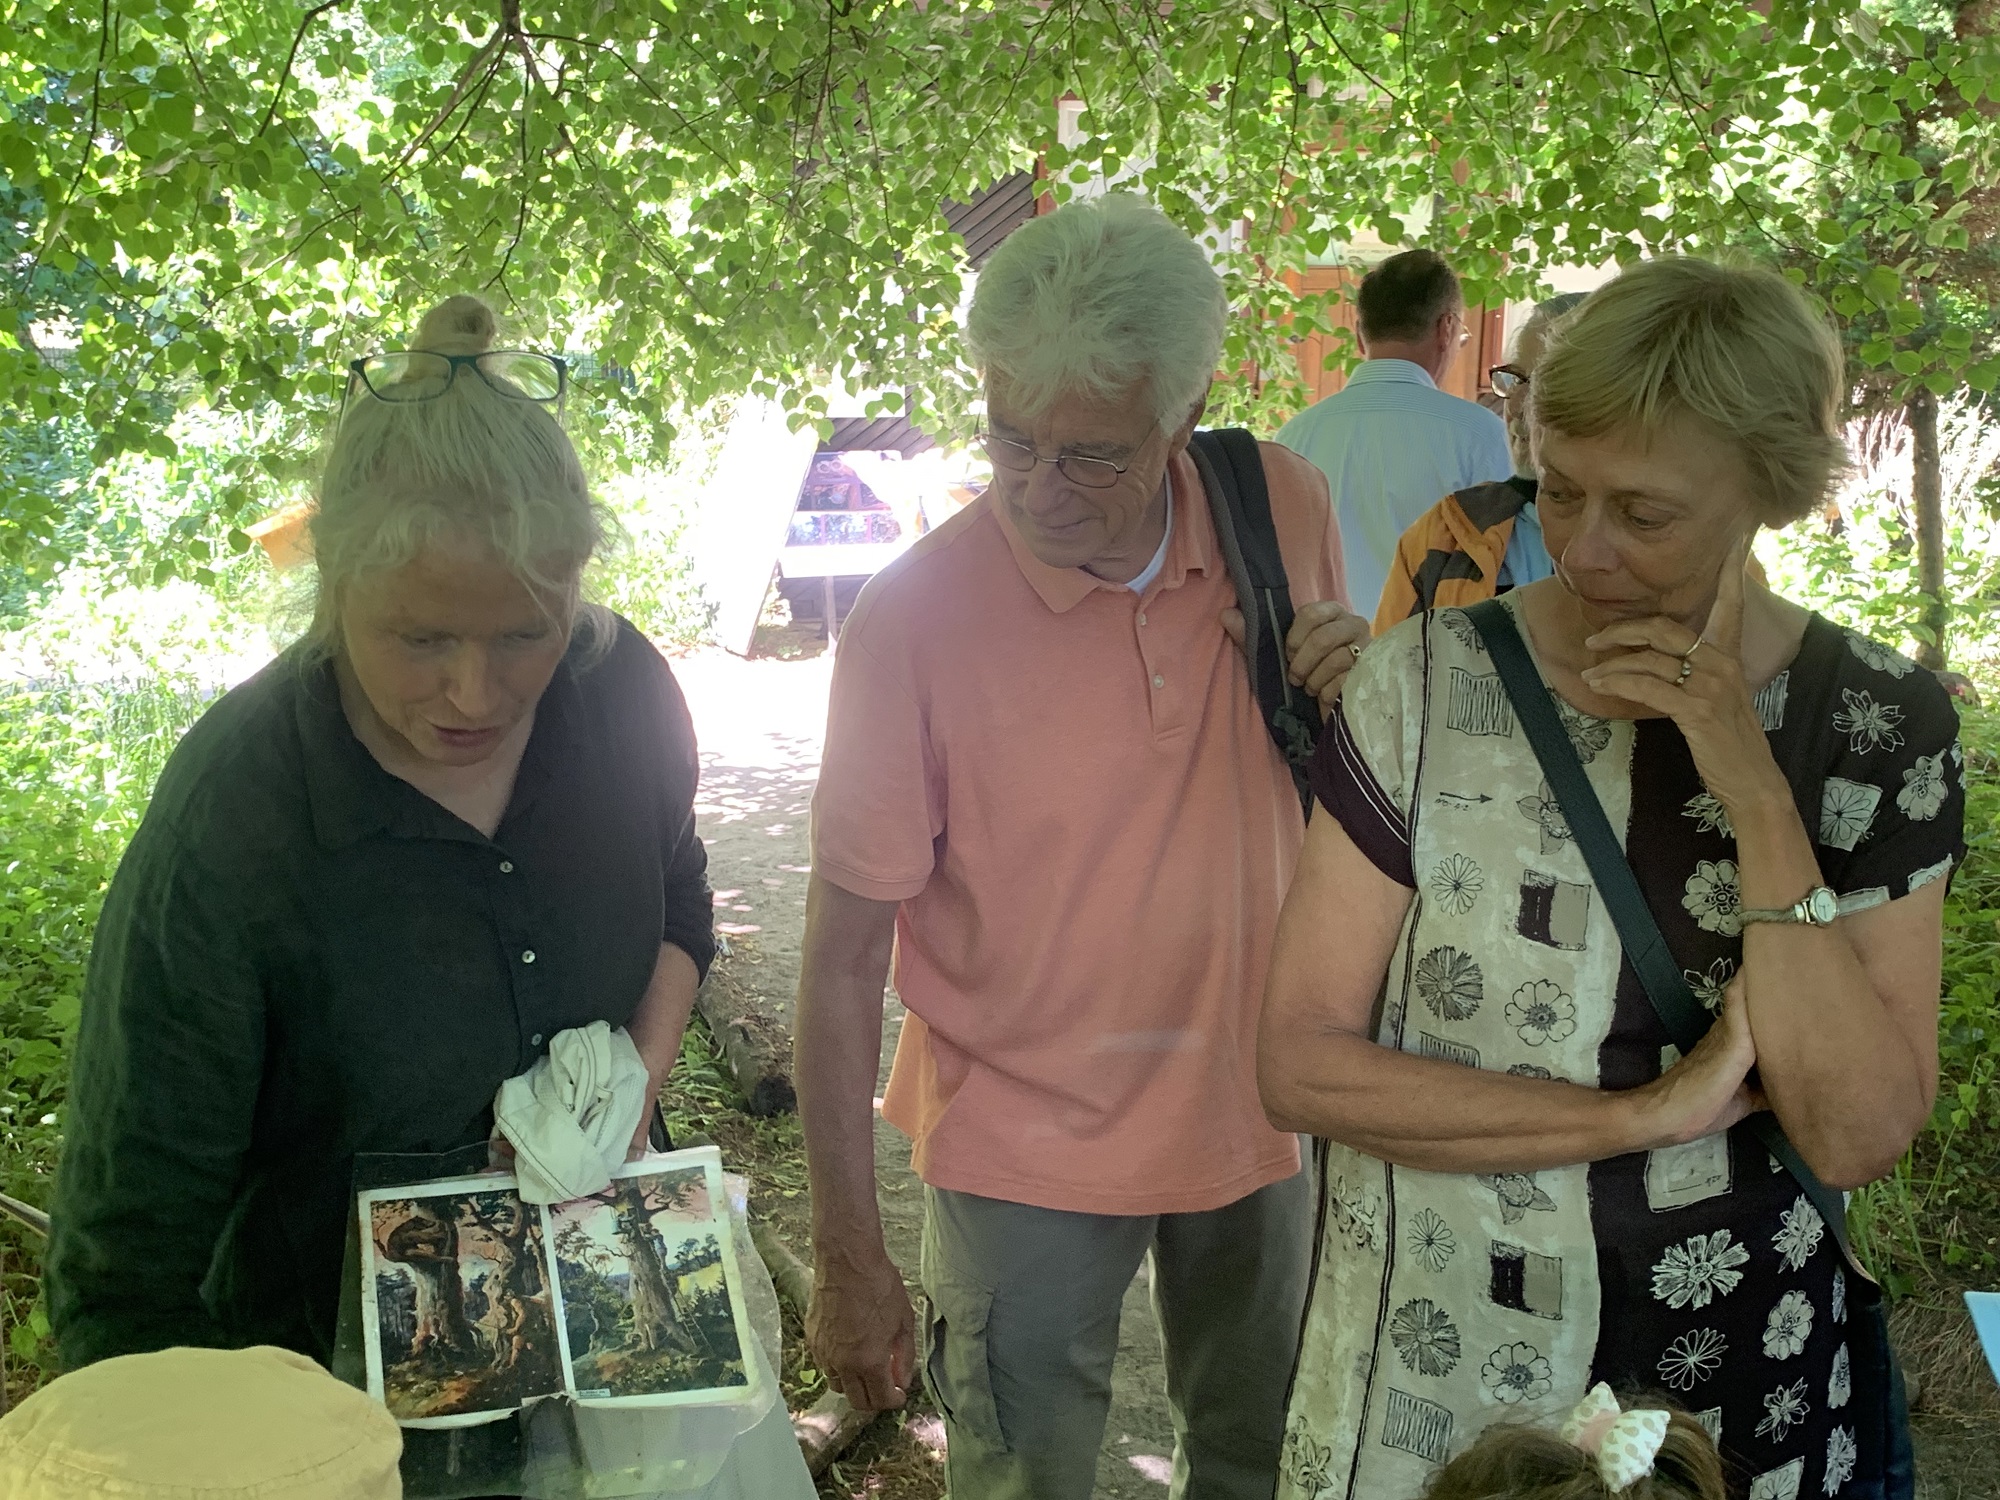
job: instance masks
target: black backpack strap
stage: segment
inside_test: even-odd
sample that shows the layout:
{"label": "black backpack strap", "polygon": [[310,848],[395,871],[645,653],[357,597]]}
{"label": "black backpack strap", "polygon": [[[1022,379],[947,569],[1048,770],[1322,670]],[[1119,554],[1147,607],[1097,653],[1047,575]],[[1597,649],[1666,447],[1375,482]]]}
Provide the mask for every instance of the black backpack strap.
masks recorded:
{"label": "black backpack strap", "polygon": [[1289,765],[1303,805],[1310,807],[1308,772],[1321,725],[1319,706],[1313,695],[1291,684],[1283,645],[1295,619],[1292,599],[1270,507],[1268,489],[1257,441],[1246,429],[1229,428],[1195,432],[1188,450],[1204,483],[1221,552],[1233,580],[1246,631],[1244,650],[1252,690],[1277,749]]}
{"label": "black backpack strap", "polygon": [[[1509,610],[1495,598],[1465,609],[1492,658],[1514,709],[1618,933],[1625,955],[1674,1043],[1683,1055],[1692,1051],[1714,1020],[1695,998],[1656,921]],[[1873,1279],[1857,1257],[1848,1237],[1844,1199],[1818,1179],[1784,1135],[1774,1114],[1753,1114],[1746,1123],[1772,1155],[1794,1178],[1827,1225],[1850,1268],[1867,1282]]]}

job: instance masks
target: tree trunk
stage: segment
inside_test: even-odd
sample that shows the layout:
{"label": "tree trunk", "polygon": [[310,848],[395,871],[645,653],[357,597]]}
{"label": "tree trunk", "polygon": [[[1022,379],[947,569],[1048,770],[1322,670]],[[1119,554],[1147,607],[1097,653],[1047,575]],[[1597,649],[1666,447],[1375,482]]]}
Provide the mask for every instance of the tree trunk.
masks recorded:
{"label": "tree trunk", "polygon": [[664,1242],[651,1223],[641,1189],[636,1181],[627,1178],[618,1185],[616,1204],[617,1233],[627,1253],[635,1336],[643,1350],[656,1353],[670,1347],[693,1354],[694,1344],[682,1326],[676,1288],[666,1261]]}
{"label": "tree trunk", "polygon": [[1942,510],[1942,484],[1936,398],[1928,389],[1920,388],[1910,396],[1905,408],[1913,439],[1913,493],[1920,588],[1925,596],[1920,617],[1928,641],[1920,637],[1916,660],[1933,671],[1945,668],[1944,642],[1948,615],[1944,591],[1944,520]]}

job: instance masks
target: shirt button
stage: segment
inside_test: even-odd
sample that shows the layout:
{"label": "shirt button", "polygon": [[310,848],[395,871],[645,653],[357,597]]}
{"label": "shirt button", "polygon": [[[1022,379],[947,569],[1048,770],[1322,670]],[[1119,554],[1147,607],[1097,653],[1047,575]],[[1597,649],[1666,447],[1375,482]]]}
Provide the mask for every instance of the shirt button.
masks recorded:
{"label": "shirt button", "polygon": [[511,861],[504,860],[499,863],[499,869],[500,873],[505,874],[513,873],[515,867]]}
{"label": "shirt button", "polygon": [[530,1037],[531,1046],[540,1046],[544,1039],[542,1033],[538,1032]]}
{"label": "shirt button", "polygon": [[1148,623],[1146,614],[1142,612],[1137,615],[1137,624],[1141,627],[1145,627]]}
{"label": "shirt button", "polygon": [[1163,675],[1155,674],[1152,679],[1152,684],[1155,689],[1163,689],[1165,680]]}
{"label": "shirt button", "polygon": [[523,950],[521,957],[522,964],[533,964],[536,960],[536,954],[533,949]]}

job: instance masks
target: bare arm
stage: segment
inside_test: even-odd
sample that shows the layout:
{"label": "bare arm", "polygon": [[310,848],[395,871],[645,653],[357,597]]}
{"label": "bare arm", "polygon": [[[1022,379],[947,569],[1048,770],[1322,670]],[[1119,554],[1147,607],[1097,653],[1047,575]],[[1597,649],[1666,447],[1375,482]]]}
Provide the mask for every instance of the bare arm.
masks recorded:
{"label": "bare arm", "polygon": [[[649,1077],[648,1101],[656,1100],[679,1054],[680,1046],[699,985],[699,973],[694,959],[676,944],[663,942],[648,986],[625,1028],[647,1068]],[[650,1106],[643,1114],[632,1144],[635,1152],[646,1148],[652,1117]]]}
{"label": "bare arm", "polygon": [[[1887,1174],[1929,1117],[1938,1085],[1937,1026],[1945,882],[1937,881],[1898,901],[1842,918],[1831,928],[1753,922],[1744,931],[1744,964],[1761,1084],[1788,1136],[1817,1175],[1834,1188],[1852,1188]],[[1737,833],[1742,899],[1746,907],[1787,908],[1823,878],[1789,789],[1773,765],[1767,801],[1731,814]]]}
{"label": "bare arm", "polygon": [[1754,1059],[1738,1001],[1734,1019],[1660,1082],[1623,1093],[1491,1072],[1381,1046],[1372,1041],[1376,1003],[1413,894],[1378,870],[1331,815],[1317,808],[1280,920],[1259,1034],[1259,1083],[1267,1114],[1276,1127],[1331,1138],[1389,1162],[1434,1172],[1531,1172],[1692,1140],[1726,1127],[1751,1107],[1741,1080]]}
{"label": "bare arm", "polygon": [[914,1316],[901,1275],[886,1251],[878,1203],[874,1162],[874,1092],[880,1069],[883,999],[893,947],[897,903],[856,896],[816,874],[809,883],[801,978],[795,1014],[795,1077],[812,1194],[815,1289],[808,1330],[811,1346],[831,1385],[862,1409],[879,1410],[902,1406],[914,1371]]}

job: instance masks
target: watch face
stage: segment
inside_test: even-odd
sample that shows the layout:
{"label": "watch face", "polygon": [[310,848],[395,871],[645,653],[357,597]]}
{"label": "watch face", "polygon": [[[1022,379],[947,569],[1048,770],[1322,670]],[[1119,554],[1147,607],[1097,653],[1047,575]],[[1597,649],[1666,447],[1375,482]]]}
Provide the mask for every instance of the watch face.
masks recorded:
{"label": "watch face", "polygon": [[1808,921],[1817,925],[1829,925],[1840,916],[1839,898],[1829,889],[1822,886],[1811,891],[1805,900]]}

